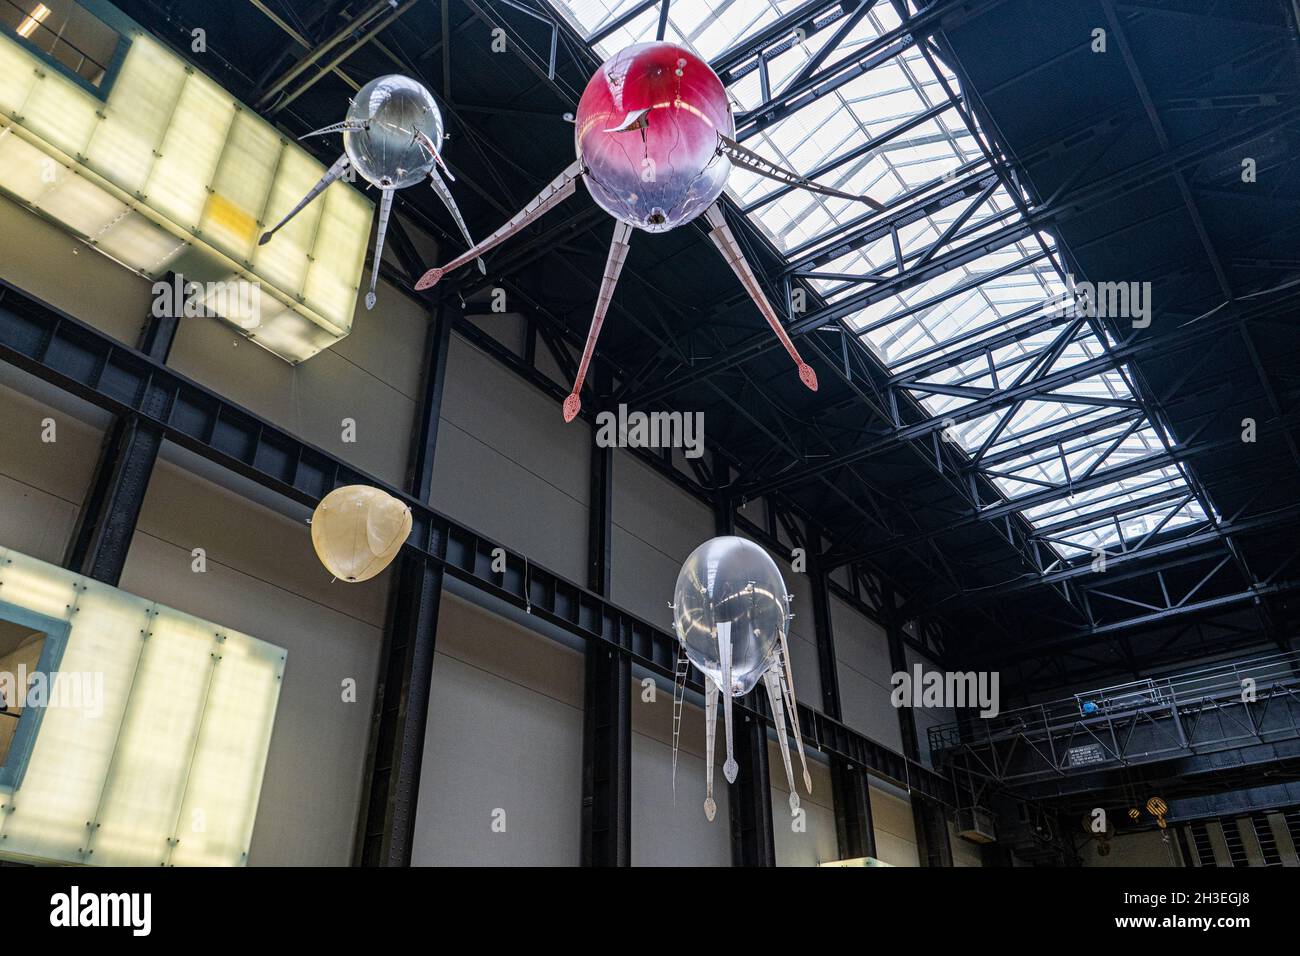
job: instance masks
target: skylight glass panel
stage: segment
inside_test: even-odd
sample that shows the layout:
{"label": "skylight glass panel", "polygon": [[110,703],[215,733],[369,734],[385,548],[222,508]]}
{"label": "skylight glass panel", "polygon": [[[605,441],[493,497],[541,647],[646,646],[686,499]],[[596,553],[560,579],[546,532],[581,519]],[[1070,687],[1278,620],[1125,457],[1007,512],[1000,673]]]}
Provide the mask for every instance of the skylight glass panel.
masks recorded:
{"label": "skylight glass panel", "polygon": [[[1023,228],[1025,195],[997,167],[964,114],[959,81],[940,56],[909,43],[873,48],[874,66],[769,124],[745,118],[764,101],[764,84],[754,59],[737,63],[728,91],[738,118],[737,137],[763,156],[831,187],[884,202],[890,211],[928,208],[887,229],[872,228],[884,218],[856,202],[781,186],[741,167],[732,168],[727,189],[787,260],[787,272],[806,280],[827,302],[863,306],[843,319],[925,412],[946,424],[942,435],[965,451],[1034,528],[1041,541],[1066,560],[1131,549],[1148,536],[1206,520],[1205,511],[1168,455],[1168,444],[1133,393],[1126,368],[1108,360],[1109,335],[1094,322],[1060,315],[1066,289],[1051,235]],[[799,0],[671,0],[665,37],[712,61],[804,3]],[[868,46],[902,24],[892,4],[881,0],[831,49],[847,11],[829,5],[818,17],[819,28],[766,57],[767,88],[777,94],[822,52],[821,69],[859,57]],[[601,57],[656,37],[661,6],[633,0],[552,0],[552,5],[589,39],[641,6],[635,17],[593,45]],[[900,293],[879,298],[863,290],[963,249],[979,240],[989,242],[981,254],[962,257]],[[975,404],[997,390],[1049,379],[1055,384],[985,411]],[[955,183],[966,193],[937,209],[931,200]]]}

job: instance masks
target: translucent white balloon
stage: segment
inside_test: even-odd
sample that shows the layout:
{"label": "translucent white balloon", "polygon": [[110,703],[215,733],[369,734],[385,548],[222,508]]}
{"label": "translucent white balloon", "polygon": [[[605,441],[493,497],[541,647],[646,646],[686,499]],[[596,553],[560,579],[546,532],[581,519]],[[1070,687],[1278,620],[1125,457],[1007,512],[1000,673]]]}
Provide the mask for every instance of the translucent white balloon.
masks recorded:
{"label": "translucent white balloon", "polygon": [[[707,540],[690,554],[678,575],[674,595],[674,627],[690,662],[710,677],[723,693],[735,697],[749,692],[772,664],[789,616],[789,605],[784,583],[773,559],[758,545],[740,537],[726,536]],[[718,642],[718,624],[729,624],[732,653],[730,683],[725,679]]]}
{"label": "translucent white balloon", "polygon": [[313,545],[321,562],[336,578],[354,583],[374,577],[386,568],[409,536],[413,522],[409,506],[379,489],[360,484],[337,488],[322,500],[313,514],[311,528]]}

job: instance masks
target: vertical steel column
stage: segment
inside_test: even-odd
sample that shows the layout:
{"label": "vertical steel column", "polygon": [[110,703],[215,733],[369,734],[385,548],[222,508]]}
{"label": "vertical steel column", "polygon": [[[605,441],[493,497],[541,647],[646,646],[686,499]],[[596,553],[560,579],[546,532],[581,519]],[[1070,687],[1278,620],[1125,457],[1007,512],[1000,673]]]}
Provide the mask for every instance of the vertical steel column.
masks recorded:
{"label": "vertical steel column", "polygon": [[[775,866],[775,855],[766,724],[740,711],[735,724],[735,758],[739,767],[736,782],[729,786],[729,802],[732,839],[733,866]],[[715,534],[730,535],[735,533],[734,501],[720,490],[714,499]],[[757,688],[748,695],[747,704],[756,709],[762,708]],[[725,479],[726,465],[719,463],[715,467],[719,472],[719,482]],[[722,727],[717,734],[722,740]]]}
{"label": "vertical steel column", "polygon": [[[870,798],[869,777],[860,767],[839,757],[831,756],[830,766],[838,848],[841,859],[854,859],[877,855]],[[809,526],[806,544],[809,580],[812,594],[813,615],[824,713],[837,720],[842,720],[842,711],[830,600],[829,576],[821,558],[822,534],[819,527]]]}
{"label": "vertical steel column", "polygon": [[[354,860],[361,866],[410,866],[443,578],[442,569],[404,550],[399,556],[392,586],[368,751]],[[451,330],[461,314],[461,309],[443,304],[428,328],[421,399],[409,456],[407,491],[421,502],[429,500]]]}
{"label": "vertical steel column", "polygon": [[[631,820],[631,662],[629,656],[617,653],[602,642],[591,641],[585,659],[582,831],[581,859],[583,866],[630,866]],[[588,588],[603,596],[609,596],[611,584],[613,449],[596,444],[597,429],[591,429],[588,541]],[[605,369],[599,365],[592,371],[596,395],[602,400],[609,392],[609,377]]]}
{"label": "vertical steel column", "polygon": [[[945,812],[941,806],[913,791],[910,795],[919,862],[923,866],[952,867],[952,854]],[[894,673],[907,671],[907,661],[903,637],[902,623],[899,619],[893,588],[882,581],[881,589],[891,667]],[[897,708],[904,755],[912,760],[919,760],[919,747],[914,714],[910,706]]]}
{"label": "vertical steel column", "polygon": [[[162,432],[136,415],[117,416],[105,436],[85,504],[78,517],[63,562],[66,568],[114,586],[119,583],[152,473],[163,439]],[[155,315],[151,313],[142,332],[138,348],[157,362],[166,362],[175,337],[177,326],[177,315]],[[165,416],[167,399],[162,393],[150,393],[144,397],[142,411],[161,417]]]}

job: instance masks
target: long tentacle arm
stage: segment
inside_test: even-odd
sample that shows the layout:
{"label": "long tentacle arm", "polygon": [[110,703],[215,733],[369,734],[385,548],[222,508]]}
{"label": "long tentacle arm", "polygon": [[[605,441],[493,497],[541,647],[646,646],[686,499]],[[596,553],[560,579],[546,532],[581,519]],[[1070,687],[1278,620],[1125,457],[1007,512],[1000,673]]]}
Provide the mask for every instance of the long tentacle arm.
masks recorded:
{"label": "long tentacle arm", "polygon": [[716,805],[713,795],[714,757],[715,751],[718,695],[719,688],[706,674],[705,681],[706,755],[706,799],[704,805],[705,816],[710,822],[716,817]]}
{"label": "long tentacle arm", "polygon": [[616,221],[612,240],[591,324],[573,386],[563,405],[564,420],[569,423],[576,417],[581,407],[581,390],[586,376],[596,343],[628,252],[632,227],[621,221]]}
{"label": "long tentacle arm", "polygon": [[814,370],[803,360],[768,300],[744,257],[719,205],[715,203],[704,212],[711,228],[710,236],[727,261],[750,296],[797,366],[801,381],[811,390],[816,391],[818,387],[817,377]]}
{"label": "long tentacle arm", "polygon": [[720,148],[734,163],[757,174],[789,186],[853,201],[859,201],[878,211],[885,209],[883,204],[865,195],[856,195],[821,185],[809,179],[775,164],[732,139],[719,134]]}
{"label": "long tentacle arm", "polygon": [[779,669],[780,665],[777,661],[775,667],[771,667],[764,673],[763,678],[767,689],[778,741],[790,790],[790,797],[789,801],[792,814],[797,813],[800,804],[795,785],[785,724],[781,680]]}
{"label": "long tentacle arm", "polygon": [[477,245],[442,267],[430,269],[416,284],[415,289],[422,290],[432,287],[446,274],[456,269],[486,252],[539,218],[572,195],[576,188],[576,181],[583,171],[581,162],[576,160],[550,183],[514,217]]}
{"label": "long tentacle arm", "polygon": [[346,120],[311,131],[300,136],[299,140],[317,136],[327,135],[337,132],[354,132],[361,131],[367,128],[365,122],[354,120]]}
{"label": "long tentacle arm", "polygon": [[[468,228],[448,187],[436,170],[430,170],[430,178],[433,187],[451,214],[469,247],[473,247],[474,243],[470,235]],[[481,274],[486,274],[486,268],[481,256],[477,261],[477,265]]]}
{"label": "long tentacle arm", "polygon": [[273,236],[280,229],[330,185],[344,174],[349,164],[348,156],[344,154],[330,167],[318,183],[272,228],[264,233],[259,240],[259,245],[265,245]]}
{"label": "long tentacle arm", "polygon": [[392,206],[395,189],[390,187],[381,190],[382,195],[379,214],[379,220],[376,238],[374,255],[372,264],[370,285],[365,301],[368,310],[373,308],[376,301],[376,287],[382,259],[382,255]]}
{"label": "long tentacle arm", "polygon": [[812,783],[806,760],[799,719],[786,633],[782,629],[780,641],[781,667],[785,684],[786,696],[791,717],[791,724],[801,765],[806,792],[811,795],[812,791]]}
{"label": "long tentacle arm", "polygon": [[738,765],[734,757],[732,678],[732,663],[731,622],[721,622],[716,625],[716,637],[720,655],[724,718],[726,738],[726,757],[723,768],[724,776],[729,783],[734,783],[738,773]]}

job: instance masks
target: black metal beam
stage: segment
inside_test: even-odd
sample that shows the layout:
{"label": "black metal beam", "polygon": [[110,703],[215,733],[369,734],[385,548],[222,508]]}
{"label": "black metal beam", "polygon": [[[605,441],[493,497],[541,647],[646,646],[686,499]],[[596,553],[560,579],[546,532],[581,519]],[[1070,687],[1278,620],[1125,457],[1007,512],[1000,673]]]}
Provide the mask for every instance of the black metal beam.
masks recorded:
{"label": "black metal beam", "polygon": [[[402,552],[393,578],[368,748],[355,852],[356,863],[365,866],[410,866],[444,574],[442,567],[419,553]],[[407,492],[415,500],[426,503],[430,494],[451,330],[460,317],[458,308],[443,304],[428,327],[421,394],[408,460]]]}
{"label": "black metal beam", "polygon": [[[113,586],[119,582],[162,441],[162,432],[145,417],[128,414],[117,416],[104,436],[96,469],[65,554],[64,567]],[[177,331],[177,315],[156,314],[164,310],[155,308],[147,319],[140,338],[139,350],[161,365],[166,362]],[[165,280],[171,285],[176,279],[169,273]],[[156,413],[160,409],[150,406],[149,413]]]}
{"label": "black metal beam", "polygon": [[[830,761],[832,793],[838,847],[841,859],[854,859],[876,855],[875,838],[868,776],[852,762],[834,756]],[[809,527],[805,545],[807,550],[809,583],[811,587],[815,637],[819,663],[823,710],[837,719],[842,718],[837,659],[830,602],[829,578],[821,559],[822,535],[820,527]]]}
{"label": "black metal beam", "polygon": [[[941,806],[917,793],[911,793],[910,798],[919,863],[923,866],[952,866],[952,856],[946,817]],[[897,673],[908,671],[903,625],[892,588],[882,585],[882,601],[885,619],[885,630],[892,672]],[[920,760],[914,712],[910,706],[897,707],[903,752],[909,759]]]}
{"label": "black metal beam", "polygon": [[[582,865],[587,866],[631,866],[631,658],[601,643],[589,643],[585,661],[582,827]],[[588,588],[594,593],[608,597],[611,584],[613,450],[597,443],[597,429],[591,429],[588,541]],[[609,374],[599,366],[592,377],[598,400],[609,393]]]}
{"label": "black metal beam", "polygon": [[[312,508],[332,489],[344,484],[368,484],[390,493],[411,507],[414,527],[405,549],[432,561],[458,580],[530,613],[535,619],[587,640],[604,641],[657,675],[671,679],[675,673],[677,638],[598,595],[552,572],[525,556],[431,509],[428,504],[347,463],[81,321],[50,307],[0,280],[0,358],[92,404],[116,414],[142,413],[145,407],[161,409],[147,416],[171,442],[301,505]],[[946,800],[945,778],[801,702],[800,721],[805,741],[824,752],[847,756],[884,780]],[[496,549],[505,556],[506,571],[492,571]],[[687,680],[692,691],[703,692],[700,682]],[[762,715],[742,703],[739,708],[762,719]]]}

